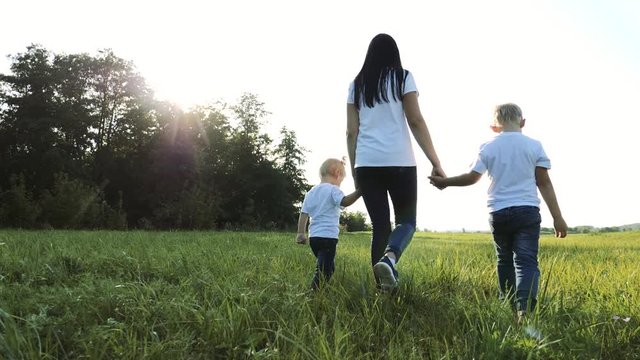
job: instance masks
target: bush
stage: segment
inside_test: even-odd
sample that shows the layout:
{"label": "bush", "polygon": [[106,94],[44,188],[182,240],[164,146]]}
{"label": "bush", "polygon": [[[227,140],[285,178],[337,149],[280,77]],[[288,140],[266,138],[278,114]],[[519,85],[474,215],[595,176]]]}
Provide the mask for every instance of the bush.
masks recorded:
{"label": "bush", "polygon": [[197,186],[191,189],[186,189],[181,192],[175,200],[164,203],[158,210],[154,212],[154,222],[156,228],[167,229],[175,228],[182,229],[209,229],[214,228],[219,212],[218,208],[213,195],[209,194],[200,187]]}
{"label": "bush", "polygon": [[369,224],[367,223],[367,219],[365,214],[359,211],[355,212],[345,212],[347,211],[341,213],[340,218],[340,225],[342,225],[347,232],[360,231],[368,231],[371,229]]}
{"label": "bush", "polygon": [[27,191],[24,178],[21,174],[20,176],[13,175],[10,180],[10,186],[8,190],[0,193],[0,226],[6,227],[25,228],[30,228],[35,227],[37,219],[41,211],[36,201],[34,201],[31,194]]}
{"label": "bush", "polygon": [[103,227],[107,229],[119,230],[123,230],[127,228],[127,218],[126,214],[123,209],[122,191],[120,192],[118,205],[115,209],[109,206],[106,202],[102,201],[102,209]]}
{"label": "bush", "polygon": [[121,206],[116,210],[110,207],[103,199],[102,191],[97,187],[83,184],[80,180],[68,178],[67,174],[61,173],[55,175],[53,188],[44,192],[42,199],[43,221],[54,228],[100,228],[105,227],[115,229],[122,229],[126,227],[126,217],[122,210]]}

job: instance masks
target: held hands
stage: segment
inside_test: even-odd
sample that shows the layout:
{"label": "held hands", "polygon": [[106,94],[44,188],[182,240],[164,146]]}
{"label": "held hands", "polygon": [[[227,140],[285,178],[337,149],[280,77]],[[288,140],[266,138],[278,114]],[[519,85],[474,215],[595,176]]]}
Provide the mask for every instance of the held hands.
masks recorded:
{"label": "held hands", "polygon": [[296,243],[302,245],[303,245],[307,244],[308,240],[306,234],[302,233],[298,233],[300,234],[297,234]]}
{"label": "held hands", "polygon": [[431,184],[440,190],[441,190],[445,189],[448,185],[446,183],[446,177],[438,176],[433,176],[433,175],[428,177],[430,180],[430,184]]}
{"label": "held hands", "polygon": [[444,183],[447,177],[443,169],[439,166],[434,166],[431,173],[431,176],[427,177],[430,179],[430,183],[439,189],[442,190],[448,186]]}

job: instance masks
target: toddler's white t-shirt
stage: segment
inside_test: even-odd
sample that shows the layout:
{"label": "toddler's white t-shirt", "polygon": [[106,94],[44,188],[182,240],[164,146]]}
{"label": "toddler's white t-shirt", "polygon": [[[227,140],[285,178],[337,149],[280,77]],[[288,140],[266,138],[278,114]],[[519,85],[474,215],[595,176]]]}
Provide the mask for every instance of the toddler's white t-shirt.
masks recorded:
{"label": "toddler's white t-shirt", "polygon": [[303,202],[301,211],[308,214],[311,220],[309,228],[310,237],[338,238],[339,232],[339,220],[342,200],[345,196],[341,189],[337,186],[329,183],[321,183],[316,185],[306,194]]}

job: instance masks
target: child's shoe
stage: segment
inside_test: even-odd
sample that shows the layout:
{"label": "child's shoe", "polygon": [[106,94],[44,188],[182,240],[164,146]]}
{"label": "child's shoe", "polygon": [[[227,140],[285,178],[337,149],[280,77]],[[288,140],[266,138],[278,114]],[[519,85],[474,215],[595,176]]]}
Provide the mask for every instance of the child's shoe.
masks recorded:
{"label": "child's shoe", "polygon": [[381,291],[392,291],[398,288],[398,274],[395,268],[387,256],[383,256],[379,262],[374,265],[373,269],[376,276],[380,283]]}

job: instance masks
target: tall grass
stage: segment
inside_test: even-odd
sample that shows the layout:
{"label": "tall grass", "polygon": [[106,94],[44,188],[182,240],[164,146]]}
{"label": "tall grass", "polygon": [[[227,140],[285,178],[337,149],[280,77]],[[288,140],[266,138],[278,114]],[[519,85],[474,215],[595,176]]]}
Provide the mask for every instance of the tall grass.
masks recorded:
{"label": "tall grass", "polygon": [[126,232],[0,231],[0,356],[9,359],[237,359],[254,358],[295,359],[640,359],[640,232],[571,236],[565,239],[542,238],[540,256],[542,277],[538,310],[524,325],[517,324],[510,306],[497,298],[494,253],[490,235],[418,233],[400,262],[401,289],[395,295],[379,294],[374,289],[369,257],[369,233],[343,234],[339,243],[335,274],[329,285],[314,294],[308,291],[315,261],[308,247],[293,244],[294,234],[278,233],[200,232]]}

